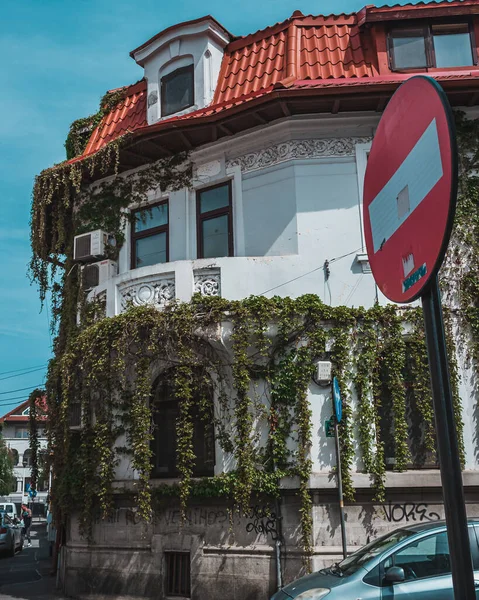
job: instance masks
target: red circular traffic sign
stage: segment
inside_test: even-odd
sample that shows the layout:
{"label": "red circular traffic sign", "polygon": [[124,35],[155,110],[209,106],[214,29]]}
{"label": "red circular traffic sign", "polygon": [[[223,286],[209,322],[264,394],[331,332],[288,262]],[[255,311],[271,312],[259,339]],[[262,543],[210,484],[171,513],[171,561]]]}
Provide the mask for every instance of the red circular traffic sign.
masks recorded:
{"label": "red circular traffic sign", "polygon": [[446,96],[439,84],[429,77],[416,76],[403,83],[394,94],[383,114],[374,138],[366,169],[363,198],[363,218],[369,262],[376,282],[382,293],[393,302],[408,303],[419,297],[442,264],[449,239],[454,217],[457,189],[457,151],[452,111]]}

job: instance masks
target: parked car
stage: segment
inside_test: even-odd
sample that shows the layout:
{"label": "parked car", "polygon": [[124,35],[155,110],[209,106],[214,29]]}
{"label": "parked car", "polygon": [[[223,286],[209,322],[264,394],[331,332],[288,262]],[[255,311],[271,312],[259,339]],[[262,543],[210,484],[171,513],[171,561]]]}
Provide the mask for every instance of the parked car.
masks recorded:
{"label": "parked car", "polygon": [[[320,600],[324,598],[329,600],[382,600],[389,598],[396,600],[454,600],[449,549],[445,521],[436,521],[423,524],[408,526],[391,532],[364,546],[339,563],[296,580],[276,593],[271,600]],[[479,520],[469,520],[468,526],[476,587],[479,588]]]}
{"label": "parked car", "polygon": [[18,514],[16,506],[13,502],[0,502],[0,511],[5,511],[12,520],[16,518]]}
{"label": "parked car", "polygon": [[5,511],[0,511],[0,552],[7,552],[11,557],[15,555],[16,550],[23,550],[24,537],[22,533],[22,528],[18,519],[13,520]]}

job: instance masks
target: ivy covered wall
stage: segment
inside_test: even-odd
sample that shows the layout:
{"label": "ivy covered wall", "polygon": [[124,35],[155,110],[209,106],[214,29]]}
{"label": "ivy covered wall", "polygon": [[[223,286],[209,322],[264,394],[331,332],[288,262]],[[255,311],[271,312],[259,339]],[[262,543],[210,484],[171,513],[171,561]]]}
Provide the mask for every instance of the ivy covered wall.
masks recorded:
{"label": "ivy covered wall", "polygon": [[[163,311],[133,307],[114,318],[101,318],[101,308],[94,303],[85,306],[80,274],[73,266],[71,251],[74,232],[100,227],[121,237],[128,205],[145,203],[148,190],[188,188],[193,170],[186,155],[157,162],[133,177],[113,176],[93,193],[81,184],[84,172],[105,174],[115,170],[122,139],[85,163],[63,164],[41,174],[36,180],[32,210],[32,276],[39,284],[42,300],[49,289],[52,294],[56,343],[48,374],[49,436],[54,472],[52,496],[59,519],[65,521],[73,510],[81,510],[81,530],[89,536],[92,510],[97,504],[105,517],[112,510],[115,470],[126,455],[138,477],[132,492],[141,518],[149,521],[157,495],[178,494],[183,512],[191,496],[226,496],[233,506],[246,507],[253,491],[276,496],[282,476],[298,476],[304,555],[311,554],[311,499],[308,482],[312,471],[312,418],[310,395],[315,360],[330,358],[344,395],[344,417],[340,428],[345,497],[353,500],[355,493],[352,476],[356,446],[361,457],[360,468],[369,473],[375,499],[384,499],[387,465],[398,471],[434,461],[434,425],[422,320],[419,310],[375,306],[368,309],[327,306],[310,294],[297,299],[252,297],[239,301],[194,297],[191,303],[173,304]],[[457,224],[443,279],[444,293],[452,309],[446,312],[457,425],[464,460],[459,374],[455,341],[474,365],[478,355],[477,256],[477,124],[457,115],[461,142],[461,183]],[[173,390],[181,408],[177,424],[177,460],[181,478],[176,486],[151,488],[150,475],[152,420],[150,402],[152,381],[169,367],[174,367]],[[205,390],[214,384],[216,437],[225,455],[231,455],[234,468],[227,473],[197,481],[192,476],[195,457],[193,449],[193,389]],[[69,412],[73,404],[81,405],[82,432],[74,434],[69,429]],[[232,330],[227,351],[219,350],[226,325]],[[251,393],[251,380],[261,382],[262,394]],[[259,438],[254,434],[259,423],[265,433]],[[462,268],[464,252],[470,258]]]}

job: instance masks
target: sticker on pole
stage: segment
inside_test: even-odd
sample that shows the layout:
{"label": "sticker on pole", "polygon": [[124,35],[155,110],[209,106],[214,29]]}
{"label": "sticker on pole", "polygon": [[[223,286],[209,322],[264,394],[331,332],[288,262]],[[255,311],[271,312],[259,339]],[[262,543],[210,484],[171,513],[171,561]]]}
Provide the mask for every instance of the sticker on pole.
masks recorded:
{"label": "sticker on pole", "polygon": [[377,286],[387,298],[397,303],[408,303],[419,297],[442,264],[453,224],[457,189],[457,151],[452,112],[444,92],[438,83],[429,77],[417,76],[408,80],[399,87],[387,106],[379,123],[368,159],[363,191],[363,220],[369,261]]}
{"label": "sticker on pole", "polygon": [[339,385],[338,381],[335,376],[333,379],[333,387],[332,385],[333,393],[333,400],[335,416],[338,423],[340,423],[342,418],[342,402],[341,398]]}

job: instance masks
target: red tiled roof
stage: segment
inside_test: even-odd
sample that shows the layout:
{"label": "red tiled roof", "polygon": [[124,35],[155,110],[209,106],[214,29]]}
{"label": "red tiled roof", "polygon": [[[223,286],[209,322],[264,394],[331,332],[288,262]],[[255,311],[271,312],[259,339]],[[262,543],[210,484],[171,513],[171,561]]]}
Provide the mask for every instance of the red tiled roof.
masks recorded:
{"label": "red tiled roof", "polygon": [[373,66],[366,61],[364,50],[361,45],[359,30],[356,24],[352,25],[343,24],[323,26],[319,28],[315,27],[302,28],[299,69],[299,79],[322,79],[346,77],[372,77],[375,73]]}
{"label": "red tiled roof", "polygon": [[[434,10],[436,14],[449,9],[451,14],[479,14],[479,0],[444,0],[436,2],[378,7],[367,5],[359,13],[322,16],[305,16],[298,10],[287,20],[246,36],[234,39],[226,47],[212,105],[182,116],[164,119],[152,125],[147,125],[146,80],[125,89],[124,98],[103,120],[93,133],[83,155],[74,159],[76,161],[97,151],[109,142],[127,132],[158,131],[214,116],[232,109],[238,110],[238,106],[272,93],[277,89],[306,90],[355,87],[360,85],[394,83],[411,76],[391,73],[387,65],[385,37],[380,50],[370,30],[361,26],[368,21],[400,19],[402,14],[409,19],[414,10],[418,16],[422,9]],[[464,70],[456,73],[449,70],[447,78],[465,79],[470,75]],[[440,79],[447,76],[431,72],[427,74]],[[151,40],[139,48],[146,46]]]}
{"label": "red tiled roof", "polygon": [[[29,400],[27,400],[22,403],[0,418],[0,423],[5,422],[29,422],[29,416],[20,414],[29,406]],[[46,420],[47,404],[45,395],[39,400],[37,401],[37,405],[44,414],[38,416],[39,420]]]}
{"label": "red tiled roof", "polygon": [[284,76],[285,60],[286,32],[282,31],[250,44],[232,52],[226,51],[223,61],[222,73],[219,78],[213,104],[217,104],[231,100],[258,90],[267,88],[278,81]]}
{"label": "red tiled roof", "polygon": [[274,26],[234,41],[226,47],[223,65],[213,103],[216,104],[258,91],[289,77],[320,79],[347,77],[369,77],[375,75],[375,70],[367,61],[361,43],[360,34],[355,15],[341,15],[324,17],[304,16],[295,12],[291,18]]}
{"label": "red tiled roof", "polygon": [[141,127],[147,125],[146,102],[146,81],[142,80],[139,82],[126,88],[124,92],[124,97],[116,107],[111,112],[106,115],[98,126],[94,131],[84,151],[83,156],[87,156],[97,151],[109,142],[119,137],[128,131],[132,131]]}

